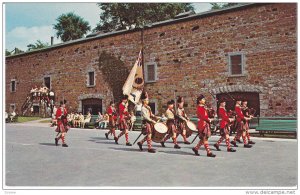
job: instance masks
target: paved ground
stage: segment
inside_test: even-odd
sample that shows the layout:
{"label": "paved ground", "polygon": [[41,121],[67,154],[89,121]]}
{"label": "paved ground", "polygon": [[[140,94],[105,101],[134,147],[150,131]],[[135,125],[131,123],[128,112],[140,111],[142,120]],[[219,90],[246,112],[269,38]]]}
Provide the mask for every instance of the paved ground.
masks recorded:
{"label": "paved ground", "polygon": [[[110,187],[216,187],[295,187],[297,183],[297,140],[252,138],[257,142],[253,148],[249,149],[240,146],[235,153],[226,153],[224,142],[221,147],[222,151],[213,151],[218,156],[214,159],[206,157],[204,149],[200,150],[201,157],[193,155],[191,148],[196,144],[188,145],[179,144],[183,147],[179,150],[174,149],[170,140],[163,149],[159,144],[153,143],[158,153],[152,154],[145,151],[140,152],[137,145],[130,147],[124,145],[125,136],[121,138],[117,146],[113,140],[106,140],[103,130],[71,129],[66,138],[69,148],[54,145],[55,130],[46,124],[32,122],[25,124],[6,124],[5,153],[5,185],[10,186],[48,186],[53,187],[57,186]],[[130,139],[132,143],[139,134],[138,132],[130,132]],[[210,140],[210,146],[219,138],[214,136]],[[143,147],[146,149],[146,142]],[[194,136],[189,138],[191,141]]]}

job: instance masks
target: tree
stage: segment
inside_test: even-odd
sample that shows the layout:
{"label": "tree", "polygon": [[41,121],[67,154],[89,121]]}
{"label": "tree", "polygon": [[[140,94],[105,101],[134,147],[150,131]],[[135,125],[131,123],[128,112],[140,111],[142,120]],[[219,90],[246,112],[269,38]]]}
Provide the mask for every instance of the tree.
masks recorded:
{"label": "tree", "polygon": [[6,49],[5,52],[5,56],[9,56],[13,53],[11,52]]}
{"label": "tree", "polygon": [[111,31],[116,30],[127,29],[144,26],[144,25],[156,22],[173,18],[180,13],[190,11],[194,11],[194,8],[191,3],[98,3],[99,7],[102,11],[100,15],[100,21],[97,25],[93,30],[94,32],[99,31]]}
{"label": "tree", "polygon": [[34,44],[31,44],[27,45],[28,49],[28,51],[38,49],[44,48],[49,46],[49,44],[47,43],[43,43],[39,40],[36,40],[38,41]]}
{"label": "tree", "polygon": [[18,48],[15,48],[14,52],[15,50],[14,54],[17,54],[24,53],[24,51]]}
{"label": "tree", "polygon": [[59,38],[64,42],[81,38],[89,31],[91,30],[91,27],[90,27],[88,22],[86,21],[81,17],[77,15],[72,12],[69,13],[60,15],[56,20],[57,20],[57,24],[54,25],[54,29],[57,31],[56,34],[57,38]]}
{"label": "tree", "polygon": [[241,4],[243,3],[210,3],[212,6],[211,10],[221,9],[230,7]]}

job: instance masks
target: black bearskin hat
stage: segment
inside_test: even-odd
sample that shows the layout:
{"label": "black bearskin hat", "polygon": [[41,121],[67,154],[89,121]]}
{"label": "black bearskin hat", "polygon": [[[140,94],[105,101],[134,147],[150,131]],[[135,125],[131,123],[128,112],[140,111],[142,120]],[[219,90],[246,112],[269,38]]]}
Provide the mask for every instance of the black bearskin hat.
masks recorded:
{"label": "black bearskin hat", "polygon": [[177,103],[182,103],[184,100],[184,98],[180,96],[179,96],[177,100]]}

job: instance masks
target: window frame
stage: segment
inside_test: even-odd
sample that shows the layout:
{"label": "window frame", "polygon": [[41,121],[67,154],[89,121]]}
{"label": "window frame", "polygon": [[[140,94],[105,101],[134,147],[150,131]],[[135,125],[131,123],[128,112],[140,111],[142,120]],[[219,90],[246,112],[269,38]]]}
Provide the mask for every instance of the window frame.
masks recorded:
{"label": "window frame", "polygon": [[[16,90],[17,86],[17,84],[16,79],[11,79],[10,84],[10,92],[14,93],[15,91],[16,93],[17,88]],[[14,92],[13,89],[13,81],[14,83]]]}
{"label": "window frame", "polygon": [[[152,83],[157,82],[158,78],[157,77],[157,63],[153,62],[149,62],[151,63],[146,63],[145,66],[144,71],[145,79],[145,83]],[[154,67],[154,80],[149,80],[148,75],[148,66],[150,66],[153,65]]]}
{"label": "window frame", "polygon": [[47,87],[45,83],[45,78],[49,78],[49,82],[50,86],[49,85],[49,90],[51,90],[51,77],[49,76],[44,76],[43,82],[45,87],[46,86]]}
{"label": "window frame", "polygon": [[[95,87],[96,85],[95,71],[93,70],[89,70],[87,73],[87,87]],[[93,85],[90,85],[90,73],[93,73],[94,78],[93,79]]]}
{"label": "window frame", "polygon": [[150,105],[150,104],[154,104],[155,112],[156,113],[152,113],[156,115],[158,114],[158,100],[156,99],[150,99],[149,102],[149,107]]}
{"label": "window frame", "polygon": [[[245,58],[245,54],[242,52],[231,52],[229,53],[228,54],[228,76],[231,77],[236,77],[245,76],[245,63],[246,59]],[[231,57],[233,56],[237,56],[240,55],[241,57],[241,73],[239,74],[232,74],[232,70]]]}

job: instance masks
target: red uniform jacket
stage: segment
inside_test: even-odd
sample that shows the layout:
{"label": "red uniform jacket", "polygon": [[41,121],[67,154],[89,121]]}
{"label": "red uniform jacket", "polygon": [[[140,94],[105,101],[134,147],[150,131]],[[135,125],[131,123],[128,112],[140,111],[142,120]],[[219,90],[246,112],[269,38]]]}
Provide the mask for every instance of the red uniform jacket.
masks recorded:
{"label": "red uniform jacket", "polygon": [[126,115],[128,115],[128,112],[126,111],[125,110],[126,107],[125,106],[122,102],[119,104],[119,111],[120,121],[124,119],[125,119]]}
{"label": "red uniform jacket", "polygon": [[245,117],[244,116],[243,111],[242,113],[241,107],[237,106],[235,106],[235,111],[237,115],[237,120],[236,118],[237,122],[239,122],[243,121]]}
{"label": "red uniform jacket", "polygon": [[218,117],[221,118],[220,124],[220,128],[222,129],[226,127],[225,126],[229,123],[230,123],[230,120],[226,111],[225,108],[220,107],[219,110]]}
{"label": "red uniform jacket", "polygon": [[198,123],[198,128],[199,130],[203,130],[205,127],[208,122],[209,124],[209,120],[207,112],[205,108],[203,107],[205,106],[197,106],[197,116],[199,120]]}
{"label": "red uniform jacket", "polygon": [[112,106],[109,106],[107,110],[107,113],[109,116],[110,121],[111,119],[116,120],[117,118],[117,116],[115,108],[112,108]]}
{"label": "red uniform jacket", "polygon": [[[58,108],[56,114],[57,124],[59,125],[63,124],[61,123],[64,122],[66,125],[67,122],[67,118],[66,120],[67,114],[67,110],[65,107],[63,113],[61,108],[62,107]],[[62,116],[63,115],[66,117],[63,119],[63,122],[59,117],[61,117]]]}

